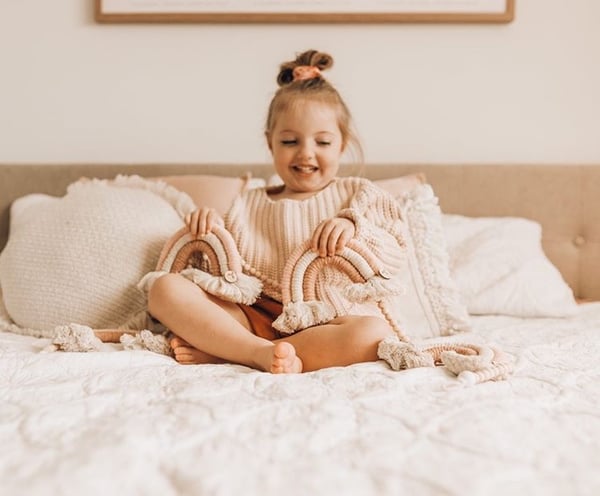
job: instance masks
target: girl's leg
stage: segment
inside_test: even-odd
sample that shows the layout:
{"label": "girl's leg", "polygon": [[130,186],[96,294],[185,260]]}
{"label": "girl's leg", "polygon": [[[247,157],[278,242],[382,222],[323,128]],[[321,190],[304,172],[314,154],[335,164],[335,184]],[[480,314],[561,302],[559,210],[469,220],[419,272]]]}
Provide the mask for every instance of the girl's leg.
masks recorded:
{"label": "girl's leg", "polygon": [[[375,317],[346,316],[337,318],[327,324],[312,327],[287,337],[275,341],[275,343],[288,343],[293,345],[303,364],[303,371],[312,371],[328,367],[345,366],[356,363],[378,361],[377,350],[380,341],[394,333],[385,320]],[[179,343],[186,356],[187,363],[204,363],[202,356],[197,355],[196,351],[183,343]]]}
{"label": "girl's leg", "polygon": [[380,341],[395,333],[383,318],[364,316],[346,316],[337,318],[324,325],[314,326],[280,340],[292,344],[303,363],[303,371],[312,371],[327,367],[344,366],[356,363],[378,361],[377,350]]}
{"label": "girl's leg", "polygon": [[211,356],[232,362],[275,373],[298,372],[302,371],[302,363],[296,355],[293,345],[287,342],[272,342],[254,335],[250,330],[250,325],[240,308],[235,304],[218,299],[200,289],[197,285],[177,274],[167,274],[156,281],[150,290],[148,305],[150,313],[173,332],[195,348]]}
{"label": "girl's leg", "polygon": [[173,352],[175,360],[181,364],[185,365],[196,364],[213,364],[226,363],[224,360],[197,349],[178,336],[172,333],[171,332],[168,341]]}

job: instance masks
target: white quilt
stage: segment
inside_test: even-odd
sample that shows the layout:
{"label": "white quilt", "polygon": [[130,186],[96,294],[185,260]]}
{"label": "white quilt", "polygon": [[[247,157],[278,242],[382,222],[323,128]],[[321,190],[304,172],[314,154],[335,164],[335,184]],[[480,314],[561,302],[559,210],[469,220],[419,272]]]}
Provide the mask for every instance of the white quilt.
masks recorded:
{"label": "white quilt", "polygon": [[104,353],[39,353],[49,341],[0,332],[0,494],[8,496],[108,494],[115,495],[453,495],[565,495],[600,495],[600,304],[587,304],[569,319],[522,319],[503,317],[475,317],[476,332],[516,356],[517,370],[510,380],[463,387],[442,368],[393,372],[382,362],[330,369],[301,375],[275,376],[234,365],[181,366],[168,357],[145,351],[121,351],[117,345],[107,345]]}

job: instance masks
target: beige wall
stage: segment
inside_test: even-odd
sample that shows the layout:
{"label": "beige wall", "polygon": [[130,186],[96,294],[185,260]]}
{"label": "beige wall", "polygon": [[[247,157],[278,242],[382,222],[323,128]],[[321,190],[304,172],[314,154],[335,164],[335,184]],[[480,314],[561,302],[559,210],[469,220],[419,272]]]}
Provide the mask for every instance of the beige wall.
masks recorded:
{"label": "beige wall", "polygon": [[262,137],[262,126],[279,62],[306,48],[317,47],[333,54],[337,62],[330,75],[353,111],[368,162],[516,162],[579,163],[600,162],[600,0],[517,0],[516,21],[505,25],[356,25],[334,26],[247,25],[98,25],[92,19],[92,0],[0,1],[0,162],[261,162],[269,158]]}

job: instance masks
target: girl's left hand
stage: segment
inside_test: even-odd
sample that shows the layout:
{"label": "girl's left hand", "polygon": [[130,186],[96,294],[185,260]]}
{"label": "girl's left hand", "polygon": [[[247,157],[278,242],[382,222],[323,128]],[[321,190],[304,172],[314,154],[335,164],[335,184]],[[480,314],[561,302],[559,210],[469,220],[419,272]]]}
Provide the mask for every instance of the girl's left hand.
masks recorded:
{"label": "girl's left hand", "polygon": [[318,253],[320,257],[332,256],[340,252],[355,235],[355,224],[350,220],[345,218],[337,217],[322,222],[316,229],[311,241],[311,246],[312,250]]}

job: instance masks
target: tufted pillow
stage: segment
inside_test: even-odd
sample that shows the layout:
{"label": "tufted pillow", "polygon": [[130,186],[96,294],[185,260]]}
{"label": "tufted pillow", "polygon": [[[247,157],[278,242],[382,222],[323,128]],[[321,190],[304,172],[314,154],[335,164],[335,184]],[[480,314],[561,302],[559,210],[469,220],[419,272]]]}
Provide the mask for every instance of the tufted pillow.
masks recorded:
{"label": "tufted pillow", "polygon": [[445,214],[442,219],[449,251],[451,273],[471,314],[491,314],[524,317],[568,317],[575,313],[577,306],[573,293],[556,268],[544,254],[541,242],[542,229],[540,224],[525,218],[507,217],[481,217],[477,218]]}
{"label": "tufted pillow", "polygon": [[400,281],[407,289],[406,294],[398,298],[399,302],[397,310],[401,313],[407,334],[412,338],[428,338],[472,330],[467,308],[462,299],[457,285],[451,276],[449,264],[449,256],[442,223],[442,214],[437,197],[430,184],[418,184],[407,191],[397,190],[395,196],[401,207],[407,230],[406,236],[407,262],[406,270],[402,271]]}
{"label": "tufted pillow", "polygon": [[135,287],[142,275],[154,268],[163,245],[172,233],[183,226],[182,217],[195,208],[189,196],[162,182],[149,181],[136,176],[119,176],[114,180],[83,180],[70,185],[65,196],[27,195],[12,204],[9,241],[0,256],[0,283],[6,310],[16,325],[30,329],[47,330],[63,324],[80,323],[95,328],[130,327],[141,328],[146,326],[145,296]]}

